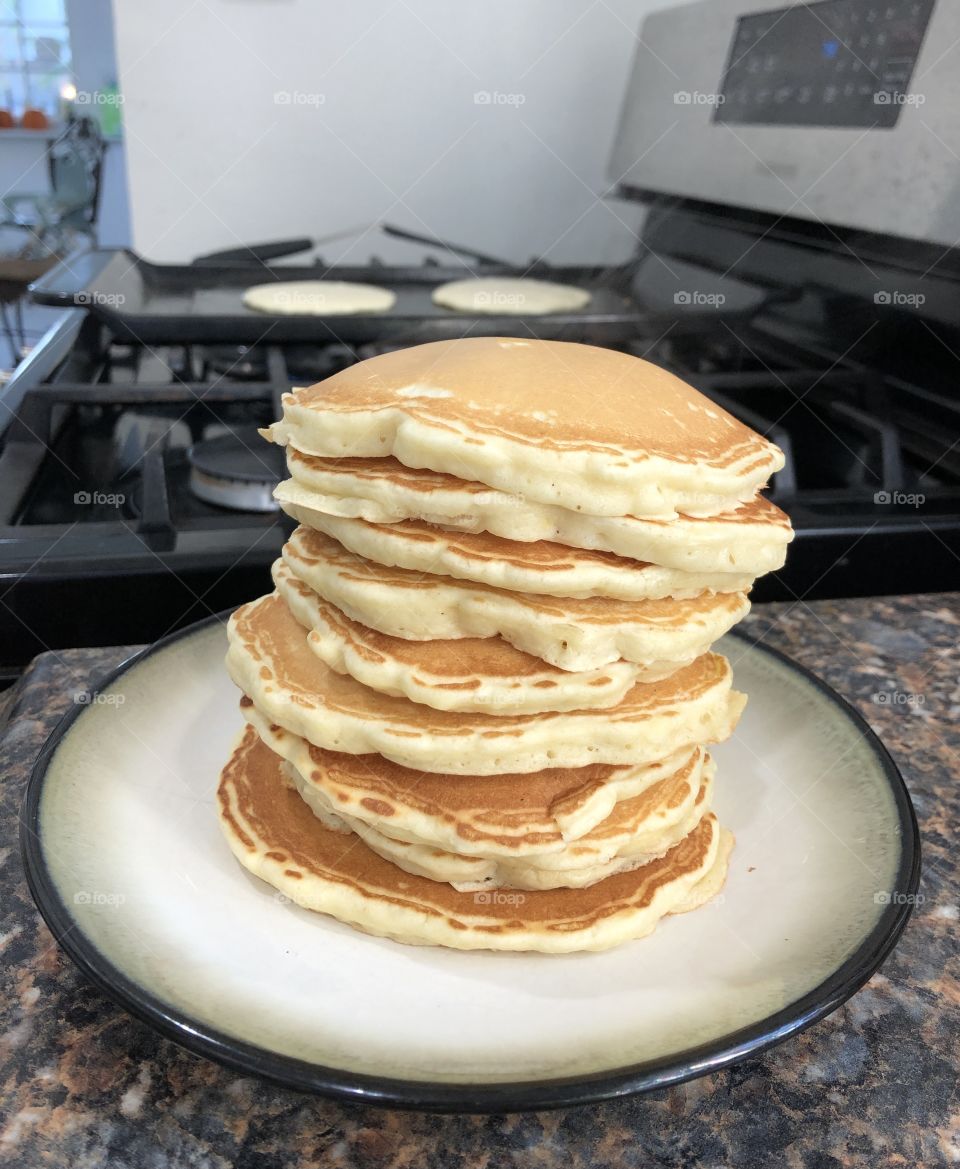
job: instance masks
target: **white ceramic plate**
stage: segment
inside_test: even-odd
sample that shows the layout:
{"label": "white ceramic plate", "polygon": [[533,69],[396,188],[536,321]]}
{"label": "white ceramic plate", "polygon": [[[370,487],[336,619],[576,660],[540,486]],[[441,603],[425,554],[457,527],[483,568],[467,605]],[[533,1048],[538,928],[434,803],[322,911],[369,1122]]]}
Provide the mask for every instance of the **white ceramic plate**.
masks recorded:
{"label": "white ceramic plate", "polygon": [[833,692],[787,659],[735,635],[721,642],[750,701],[735,738],[719,749],[715,809],[738,840],[722,896],[695,913],[664,919],[653,936],[606,953],[569,956],[503,955],[401,946],[299,909],[239,867],[222,838],[214,809],[217,778],[242,725],[235,691],[222,666],[227,641],[220,621],[210,620],[173,636],[123,666],[65,718],[39,757],[24,804],[22,844],[29,883],[38,907],[63,947],[87,974],[134,1013],[191,1050],[291,1086],[371,1102],[435,1109],[504,1110],[578,1103],[658,1087],[716,1069],[802,1029],[849,998],[881,963],[903,929],[919,879],[919,842],[912,808],[897,769],[865,723]]}

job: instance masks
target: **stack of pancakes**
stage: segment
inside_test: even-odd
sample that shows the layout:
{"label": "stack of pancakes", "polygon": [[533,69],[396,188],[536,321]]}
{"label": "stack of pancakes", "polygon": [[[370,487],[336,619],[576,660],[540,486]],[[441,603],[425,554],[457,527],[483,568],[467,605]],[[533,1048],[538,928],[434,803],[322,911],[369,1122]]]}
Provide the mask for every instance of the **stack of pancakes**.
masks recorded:
{"label": "stack of pancakes", "polygon": [[792,532],[786,516],[757,493],[784,461],[780,451],[669,373],[624,353],[559,342],[478,338],[428,344],[376,357],[284,398],[283,417],[264,434],[286,448],[290,477],[275,492],[284,510],[299,523],[273,570],[275,592],[241,608],[229,622],[228,670],[240,689],[248,729],[220,779],[221,822],[238,860],[292,900],[378,935],[451,947],[558,952],[602,949],[649,932],[663,915],[693,908],[712,897],[724,880],[732,839],[710,810],[716,768],[706,747],[731,735],[746,700],[732,688],[730,664],[709,647],[746,614],[752,580],[782,564]]}

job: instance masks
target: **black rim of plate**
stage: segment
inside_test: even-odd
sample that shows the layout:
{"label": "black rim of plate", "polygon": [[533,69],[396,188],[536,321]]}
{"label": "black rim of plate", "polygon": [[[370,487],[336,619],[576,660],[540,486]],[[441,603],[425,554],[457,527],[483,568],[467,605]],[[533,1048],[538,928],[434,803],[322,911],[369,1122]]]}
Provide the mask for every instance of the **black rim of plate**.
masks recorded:
{"label": "black rim of plate", "polygon": [[[901,855],[892,895],[877,922],[852,955],[817,987],[767,1018],[705,1044],[650,1061],[577,1076],[539,1080],[472,1084],[410,1080],[356,1073],[280,1054],[238,1039],[180,1011],[125,975],[80,929],[56,889],[45,860],[41,839],[40,804],[46,774],[58,748],[87,707],[78,704],[61,719],[38,756],[23,799],[20,834],[21,851],[29,889],[40,912],[57,942],[81,971],[114,1001],[182,1047],[234,1069],[290,1088],[360,1104],[436,1112],[513,1112],[584,1105],[663,1088],[722,1069],[801,1032],[837,1008],[865,984],[894,948],[909,918],[920,877],[920,838],[915,812],[900,771],[865,719],[826,683],[785,654],[734,630],[732,635],[782,663],[816,687],[858,731],[871,750],[893,794],[900,829]],[[93,693],[107,689],[124,673],[172,644],[224,621],[227,614],[218,614],[173,633],[132,656],[100,680]]]}

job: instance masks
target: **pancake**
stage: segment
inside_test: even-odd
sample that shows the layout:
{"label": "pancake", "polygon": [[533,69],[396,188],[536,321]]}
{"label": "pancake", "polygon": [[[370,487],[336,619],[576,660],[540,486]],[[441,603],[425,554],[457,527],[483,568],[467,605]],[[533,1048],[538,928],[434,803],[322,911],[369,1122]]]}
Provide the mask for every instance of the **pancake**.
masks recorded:
{"label": "pancake", "polygon": [[625,817],[614,841],[614,830],[595,841],[589,836],[569,846],[563,853],[548,856],[544,864],[539,857],[507,860],[483,858],[440,850],[428,843],[398,840],[381,831],[337,813],[317,797],[315,790],[287,763],[282,768],[283,779],[294,786],[312,812],[333,831],[354,832],[374,852],[410,874],[449,884],[462,893],[501,888],[532,890],[588,887],[615,874],[646,864],[662,855],[692,831],[709,809],[713,773],[704,773],[703,786],[672,795],[683,809],[670,825],[648,831],[638,830],[631,836],[634,821],[655,810],[652,806],[633,812],[629,820]]}
{"label": "pancake", "polygon": [[602,950],[652,932],[659,920],[675,908],[690,908],[702,894],[703,901],[714,895],[725,874],[730,841],[711,812],[704,816],[694,831],[656,861],[580,890],[460,893],[442,883],[407,874],[369,849],[361,840],[326,828],[297,794],[284,786],[279,761],[250,727],[222,773],[218,791],[219,818],[227,842],[241,864],[298,905],[328,915],[371,934],[413,944],[441,945],[463,950],[480,949],[558,953]]}
{"label": "pancake", "polygon": [[616,705],[633,685],[666,677],[678,667],[674,662],[650,671],[623,660],[598,670],[579,672],[564,671],[517,649],[499,637],[414,642],[383,634],[357,623],[323,599],[279,561],[273,567],[274,583],[296,619],[307,629],[310,648],[331,668],[381,692],[444,710],[507,715],[600,708]]}
{"label": "pancake", "polygon": [[247,308],[272,315],[305,315],[328,316],[386,312],[395,305],[396,295],[388,289],[368,284],[326,280],[305,280],[301,281],[275,282],[250,287],[243,294],[243,303]]}
{"label": "pancake", "polygon": [[461,280],[447,283],[436,288],[432,294],[432,301],[439,306],[470,314],[521,315],[545,315],[579,310],[589,304],[591,293],[575,286],[526,278],[514,278],[497,276]]}
{"label": "pancake", "polygon": [[663,681],[633,687],[619,705],[609,709],[533,715],[499,716],[446,712],[378,693],[329,668],[309,648],[305,632],[276,593],[239,608],[228,622],[227,668],[233,680],[267,719],[325,749],[353,754],[378,753],[408,768],[472,775],[539,771],[549,767],[577,767],[595,763],[622,764],[652,763],[685,747],[722,740],[732,732],[746,699],[731,689],[732,676],[728,661],[719,655],[706,654]]}
{"label": "pancake", "polygon": [[366,820],[352,817],[332,804],[323,791],[286,760],[283,773],[318,818],[334,829],[355,832],[376,852],[410,872],[455,885],[458,889],[475,889],[490,886],[528,889],[582,887],[661,855],[691,831],[710,807],[715,767],[711,759],[699,770],[689,767],[657,783],[641,795],[617,804],[609,817],[577,841],[565,843],[561,850],[517,856],[464,854],[439,847],[431,840],[395,836],[388,822],[373,826]]}
{"label": "pancake", "polygon": [[[638,519],[634,517],[594,517],[558,507],[524,505],[488,508],[479,505],[471,510],[466,493],[460,501],[459,510],[447,516],[436,515],[430,500],[427,519],[458,532],[486,532],[520,543],[547,541],[580,549],[600,551],[690,574],[733,574],[753,578],[782,567],[793,532],[788,516],[762,496],[723,516],[704,518],[682,516],[670,522]],[[273,494],[285,512],[302,524],[326,532],[330,515],[364,519],[384,526],[405,520],[405,508],[392,508],[389,516],[377,505],[371,508],[353,497],[319,496],[292,479],[279,483]],[[409,518],[424,518],[416,509]]]}
{"label": "pancake", "polygon": [[749,611],[749,599],[742,593],[707,594],[682,600],[666,599],[629,602],[608,598],[564,599],[537,594],[517,594],[472,582],[387,567],[362,559],[319,531],[301,525],[282,549],[283,562],[296,577],[355,621],[379,632],[410,641],[450,640],[501,637],[515,648],[567,671],[591,671],[625,659],[661,674],[700,656]]}
{"label": "pancake", "polygon": [[779,449],[669,372],[629,354],[566,342],[480,337],[436,342],[390,352],[352,366],[316,385],[283,396],[283,417],[263,433],[273,441],[322,457],[393,456],[407,466],[428,468],[485,484],[538,503],[555,505],[594,516],[633,516],[670,521],[679,514],[712,515],[728,511],[749,500],[785,462]]}
{"label": "pancake", "polygon": [[[669,791],[698,789],[707,756],[702,748],[682,751],[649,765],[636,767],[596,765],[572,769],[549,769],[528,775],[454,776],[406,769],[378,755],[351,755],[323,750],[265,718],[247,697],[240,708],[261,739],[308,783],[315,794],[315,802],[347,820],[364,823],[395,839],[425,844],[464,856],[487,858],[543,857],[561,852],[606,821],[620,822],[620,805],[632,802],[665,783]],[[668,799],[657,825],[668,828],[675,810]]]}
{"label": "pancake", "polygon": [[[754,579],[749,574],[723,571],[692,573],[622,557],[609,552],[573,548],[550,540],[523,542],[486,531],[450,531],[450,522],[475,522],[488,506],[499,512],[498,526],[509,530],[510,517],[523,500],[438,473],[410,470],[394,459],[322,460],[287,447],[287,461],[296,486],[311,493],[310,526],[328,534],[359,555],[382,564],[470,580],[509,590],[575,598],[604,596],[625,600],[693,597],[705,592],[748,591]],[[424,511],[425,519],[407,518]]]}

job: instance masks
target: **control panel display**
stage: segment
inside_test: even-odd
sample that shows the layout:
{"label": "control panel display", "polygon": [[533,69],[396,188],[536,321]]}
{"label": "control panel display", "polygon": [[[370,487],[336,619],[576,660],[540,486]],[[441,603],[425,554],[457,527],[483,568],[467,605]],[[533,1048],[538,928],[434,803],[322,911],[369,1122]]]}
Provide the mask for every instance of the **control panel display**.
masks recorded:
{"label": "control panel display", "polygon": [[924,93],[910,91],[912,75],[935,0],[825,0],[744,16],[738,20],[713,116],[716,122],[736,124],[865,128],[893,128],[906,105],[922,105]]}

